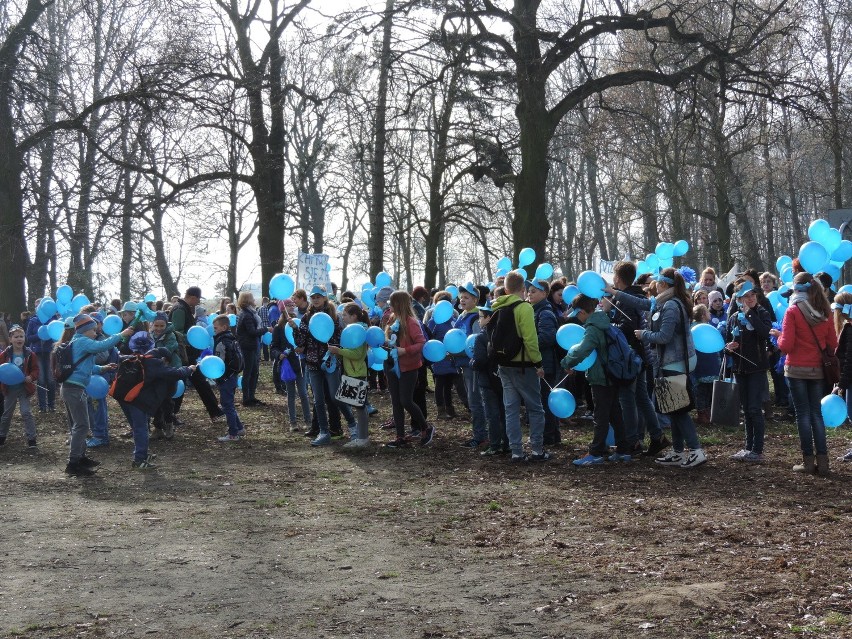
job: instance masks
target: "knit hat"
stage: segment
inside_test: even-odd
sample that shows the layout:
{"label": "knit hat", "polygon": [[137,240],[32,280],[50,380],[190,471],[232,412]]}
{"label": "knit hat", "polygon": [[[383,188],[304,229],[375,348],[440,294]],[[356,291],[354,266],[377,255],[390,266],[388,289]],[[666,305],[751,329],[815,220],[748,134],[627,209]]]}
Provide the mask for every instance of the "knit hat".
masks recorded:
{"label": "knit hat", "polygon": [[147,332],[141,331],[134,334],[129,340],[128,345],[131,350],[136,353],[146,353],[154,346],[154,342],[150,338]]}
{"label": "knit hat", "polygon": [[708,295],[708,301],[711,305],[716,299],[724,300],[722,293],[721,293],[717,290],[712,290]]}
{"label": "knit hat", "polygon": [[389,300],[390,296],[393,294],[394,290],[391,286],[385,286],[380,289],[376,294],[375,299],[377,305],[382,306],[386,304]]}
{"label": "knit hat", "polygon": [[157,312],[155,316],[154,321],[162,321],[166,323],[168,323],[168,318],[167,314],[161,311]]}
{"label": "knit hat", "polygon": [[138,305],[134,302],[130,301],[126,301],[123,305],[120,310],[121,313],[127,312],[131,312],[135,313],[138,309]]}
{"label": "knit hat", "polygon": [[74,319],[74,326],[76,334],[82,334],[97,327],[96,322],[87,314],[79,314]]}
{"label": "knit hat", "polygon": [[144,354],[152,356],[156,358],[165,359],[171,359],[172,355],[168,348],[164,347],[159,347],[152,349]]}

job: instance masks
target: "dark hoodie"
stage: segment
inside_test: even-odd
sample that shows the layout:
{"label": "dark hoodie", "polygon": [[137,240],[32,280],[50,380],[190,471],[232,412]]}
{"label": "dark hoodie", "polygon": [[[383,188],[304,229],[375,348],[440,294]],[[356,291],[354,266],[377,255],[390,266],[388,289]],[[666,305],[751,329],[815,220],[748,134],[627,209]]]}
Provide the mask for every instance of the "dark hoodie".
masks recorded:
{"label": "dark hoodie", "polygon": [[174,395],[177,380],[188,379],[193,371],[188,367],[173,368],[164,363],[164,358],[171,358],[171,353],[165,348],[157,348],[146,353],[143,359],[144,375],[144,384],[136,399],[128,403],[149,416],[154,415],[166,399]]}
{"label": "dark hoodie", "polygon": [[[626,337],[628,343],[647,365],[648,361],[645,347],[635,335],[634,330],[644,330],[646,326],[643,312],[636,308],[626,306],[621,302],[615,300],[614,305],[617,309],[610,312],[610,320],[612,325],[618,327]],[[622,293],[647,300],[647,296],[640,286],[631,285],[622,291]]]}

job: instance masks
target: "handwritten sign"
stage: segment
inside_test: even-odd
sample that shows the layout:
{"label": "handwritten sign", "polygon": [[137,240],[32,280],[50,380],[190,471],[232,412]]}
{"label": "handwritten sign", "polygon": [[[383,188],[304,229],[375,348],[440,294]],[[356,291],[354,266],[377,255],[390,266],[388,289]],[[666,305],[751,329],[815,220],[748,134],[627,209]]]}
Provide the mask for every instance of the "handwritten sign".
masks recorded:
{"label": "handwritten sign", "polygon": [[600,259],[597,271],[604,279],[608,284],[613,284],[614,267],[617,262],[613,261]]}
{"label": "handwritten sign", "polygon": [[316,285],[325,287],[326,291],[330,295],[332,291],[328,267],[329,256],[324,254],[309,254],[300,252],[298,257],[297,278],[297,287],[306,290],[309,294],[312,287]]}

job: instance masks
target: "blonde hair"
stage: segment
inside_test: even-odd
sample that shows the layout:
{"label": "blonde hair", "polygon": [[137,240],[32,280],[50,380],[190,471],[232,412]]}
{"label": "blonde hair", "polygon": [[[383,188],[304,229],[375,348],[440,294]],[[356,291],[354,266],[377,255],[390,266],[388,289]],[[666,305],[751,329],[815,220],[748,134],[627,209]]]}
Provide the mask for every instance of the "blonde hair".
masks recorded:
{"label": "blonde hair", "polygon": [[838,305],[834,310],[834,322],[835,330],[838,335],[839,336],[847,320],[852,319],[852,317],[842,311],[842,307],[846,305],[852,304],[852,293],[847,292],[837,293],[834,299],[834,304]]}
{"label": "blonde hair", "polygon": [[[405,291],[396,291],[389,297],[389,302],[394,318],[399,320],[399,338],[397,344],[400,345],[404,339],[410,337],[408,334],[408,320],[415,316],[412,304],[412,297]],[[391,320],[386,328],[386,335],[389,339],[391,331],[390,327],[393,322]]]}
{"label": "blonde hair", "polygon": [[254,304],[254,299],[253,294],[249,291],[244,291],[239,293],[236,306],[241,309],[244,309]]}

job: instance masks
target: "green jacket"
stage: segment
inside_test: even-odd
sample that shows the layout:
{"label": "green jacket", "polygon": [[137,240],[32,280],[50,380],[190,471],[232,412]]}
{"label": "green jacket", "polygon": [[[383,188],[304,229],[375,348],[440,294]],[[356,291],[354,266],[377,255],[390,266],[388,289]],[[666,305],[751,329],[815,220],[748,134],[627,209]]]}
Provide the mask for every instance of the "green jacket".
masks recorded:
{"label": "green jacket", "polygon": [[161,336],[155,337],[152,332],[148,334],[154,339],[155,348],[164,347],[170,351],[171,355],[170,365],[173,367],[180,367],[183,365],[179,354],[179,347],[173,324],[169,323]]}
{"label": "green jacket", "polygon": [[585,333],[582,341],[576,347],[573,354],[567,355],[561,362],[562,369],[568,370],[585,360],[593,351],[597,351],[597,358],[593,365],[585,373],[588,383],[592,385],[609,386],[604,367],[607,351],[605,332],[611,324],[607,314],[600,310],[589,315],[584,325]]}
{"label": "green jacket", "polygon": [[[533,308],[529,303],[523,302],[514,307],[515,324],[519,335],[523,341],[524,347],[519,354],[513,358],[511,362],[528,362],[536,367],[541,366],[542,357],[539,348]],[[491,307],[495,311],[521,300],[517,295],[510,294],[497,298]]]}
{"label": "green jacket", "polygon": [[[367,354],[367,346],[366,343],[355,349],[340,348],[340,354],[343,364],[343,373],[348,376],[359,378],[366,378],[368,374],[368,369],[366,360]],[[368,326],[361,324],[366,328]]]}

